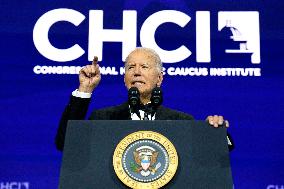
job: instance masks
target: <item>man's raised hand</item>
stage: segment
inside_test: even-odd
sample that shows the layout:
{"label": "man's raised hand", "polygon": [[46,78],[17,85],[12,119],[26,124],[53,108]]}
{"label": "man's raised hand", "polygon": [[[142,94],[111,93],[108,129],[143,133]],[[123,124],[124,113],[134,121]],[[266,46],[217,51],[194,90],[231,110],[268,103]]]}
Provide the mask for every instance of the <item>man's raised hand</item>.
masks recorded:
{"label": "man's raised hand", "polygon": [[91,65],[87,65],[82,68],[79,73],[79,79],[80,85],[78,90],[81,92],[90,93],[96,88],[99,83],[101,79],[101,76],[98,63],[98,58],[99,57],[95,56]]}

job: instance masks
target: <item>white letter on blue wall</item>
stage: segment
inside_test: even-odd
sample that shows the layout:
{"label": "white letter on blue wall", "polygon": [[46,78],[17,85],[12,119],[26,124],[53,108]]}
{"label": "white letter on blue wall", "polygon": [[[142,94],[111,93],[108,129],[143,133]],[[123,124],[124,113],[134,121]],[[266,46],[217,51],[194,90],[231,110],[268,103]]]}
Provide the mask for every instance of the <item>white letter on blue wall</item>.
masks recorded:
{"label": "white letter on blue wall", "polygon": [[202,62],[207,63],[211,61],[211,57],[210,40],[210,12],[208,11],[197,11],[196,14],[196,61],[198,62]]}
{"label": "white letter on blue wall", "polygon": [[122,60],[124,61],[129,53],[136,47],[137,35],[136,37],[137,25],[137,11],[123,11],[123,29],[103,29],[103,10],[91,10],[89,13],[89,37],[88,60],[92,61],[94,56],[98,56],[100,62],[102,60],[103,42],[122,42]]}
{"label": "white letter on blue wall", "polygon": [[33,34],[33,38],[34,44],[38,51],[45,57],[51,60],[61,62],[71,61],[76,59],[83,55],[86,52],[77,44],[76,44],[69,48],[65,49],[59,49],[53,46],[50,42],[48,37],[48,33],[51,26],[57,22],[62,21],[66,21],[71,23],[76,26],[78,26],[85,18],[85,16],[79,12],[71,9],[65,9],[61,8],[63,9],[55,9],[47,12],[39,18],[34,27]]}
{"label": "white letter on blue wall", "polygon": [[180,27],[184,27],[191,19],[188,15],[182,12],[173,10],[164,10],[155,13],[148,17],[143,24],[140,33],[140,37],[141,45],[145,47],[152,48],[160,55],[162,62],[167,63],[174,63],[179,62],[187,58],[191,55],[191,51],[183,45],[178,48],[177,49],[168,51],[163,49],[159,47],[155,40],[155,34],[156,30],[161,24],[169,22],[174,23],[180,26]]}

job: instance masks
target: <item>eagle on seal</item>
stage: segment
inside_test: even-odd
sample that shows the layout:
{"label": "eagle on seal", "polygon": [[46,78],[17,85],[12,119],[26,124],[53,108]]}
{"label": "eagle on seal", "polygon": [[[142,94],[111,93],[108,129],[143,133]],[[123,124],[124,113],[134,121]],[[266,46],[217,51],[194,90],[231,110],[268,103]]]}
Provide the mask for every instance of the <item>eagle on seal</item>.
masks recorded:
{"label": "eagle on seal", "polygon": [[139,153],[138,151],[134,151],[133,154],[136,165],[132,170],[138,173],[139,172],[140,172],[142,176],[148,176],[152,173],[153,175],[157,170],[158,169],[154,167],[155,162],[156,164],[157,158],[159,153],[155,151],[152,151],[150,154],[148,150],[148,153]]}

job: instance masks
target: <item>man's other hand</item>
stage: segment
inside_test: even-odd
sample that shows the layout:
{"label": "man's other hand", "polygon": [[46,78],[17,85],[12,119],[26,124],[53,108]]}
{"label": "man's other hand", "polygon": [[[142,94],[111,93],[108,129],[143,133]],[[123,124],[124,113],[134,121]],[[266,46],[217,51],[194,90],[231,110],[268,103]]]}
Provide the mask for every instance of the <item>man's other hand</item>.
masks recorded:
{"label": "man's other hand", "polygon": [[228,128],[229,127],[229,123],[228,120],[224,120],[223,116],[213,115],[215,116],[208,116],[206,119],[207,122],[212,126],[216,128],[224,126]]}
{"label": "man's other hand", "polygon": [[81,92],[90,93],[96,88],[99,83],[101,79],[101,76],[98,63],[98,58],[99,57],[95,56],[91,65],[87,65],[82,68],[79,73],[79,79],[80,85],[78,90]]}

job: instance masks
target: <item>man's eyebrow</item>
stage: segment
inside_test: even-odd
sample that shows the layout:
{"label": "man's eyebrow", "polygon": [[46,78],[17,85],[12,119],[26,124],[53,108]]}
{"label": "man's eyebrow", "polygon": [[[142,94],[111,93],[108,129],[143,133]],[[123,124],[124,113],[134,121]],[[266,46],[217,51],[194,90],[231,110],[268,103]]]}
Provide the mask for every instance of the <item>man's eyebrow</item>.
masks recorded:
{"label": "man's eyebrow", "polygon": [[142,65],[149,65],[149,62],[143,62]]}

